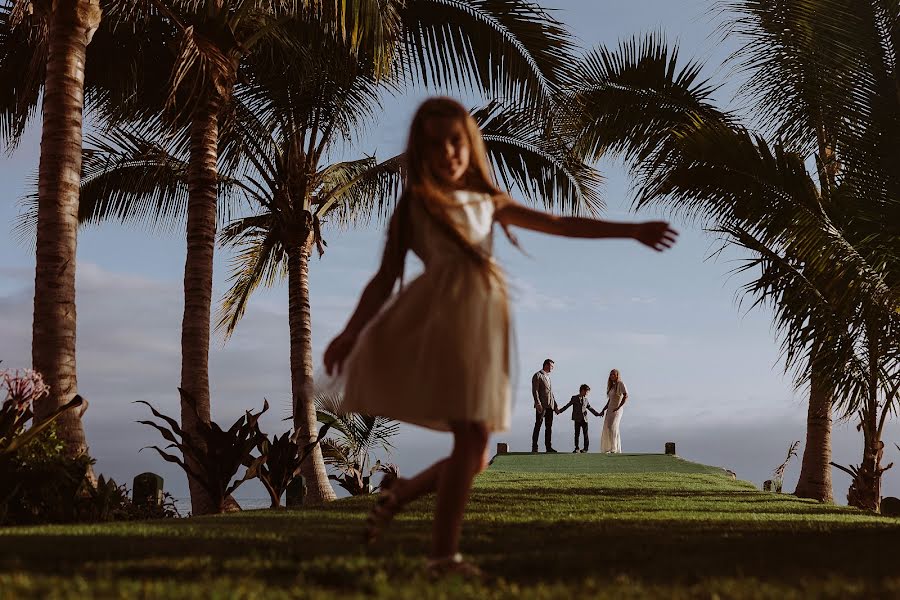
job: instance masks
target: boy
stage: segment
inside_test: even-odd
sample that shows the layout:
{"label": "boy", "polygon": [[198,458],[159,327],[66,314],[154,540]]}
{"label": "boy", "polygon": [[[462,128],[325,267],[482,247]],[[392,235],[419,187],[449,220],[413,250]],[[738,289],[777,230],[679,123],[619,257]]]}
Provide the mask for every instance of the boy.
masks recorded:
{"label": "boy", "polygon": [[[579,395],[572,396],[569,402],[561,408],[557,409],[557,415],[572,406],[572,419],[574,423],[575,448],[572,453],[584,453],[588,452],[589,446],[589,441],[587,415],[589,411],[596,416],[602,416],[589,404],[588,397],[591,388],[586,384],[581,384],[579,391]],[[582,430],[584,439],[584,449],[579,451],[579,437]]]}

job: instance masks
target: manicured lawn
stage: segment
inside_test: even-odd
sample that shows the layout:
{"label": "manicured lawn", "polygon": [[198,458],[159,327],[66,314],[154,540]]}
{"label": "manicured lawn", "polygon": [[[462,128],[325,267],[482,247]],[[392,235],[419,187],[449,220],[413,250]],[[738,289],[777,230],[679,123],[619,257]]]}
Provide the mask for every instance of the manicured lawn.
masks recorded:
{"label": "manicured lawn", "polygon": [[429,537],[431,499],[419,502],[401,515],[380,547],[368,551],[359,545],[362,521],[371,499],[344,499],[326,507],[292,512],[253,511],[218,517],[125,524],[0,529],[0,598],[322,598],[373,597],[424,600],[428,598],[716,598],[900,597],[900,570],[897,557],[900,521],[755,490],[751,485],[725,477],[720,470],[660,455],[609,457],[594,455],[513,455],[499,458],[478,480],[466,524],[464,551],[495,578],[484,584],[454,581],[432,584],[420,576]]}
{"label": "manicured lawn", "polygon": [[721,468],[690,462],[679,457],[662,454],[618,454],[610,455],[597,453],[575,454],[561,452],[556,454],[511,453],[494,457],[491,463],[491,471],[570,473],[601,474],[610,473],[685,473],[719,475],[726,476],[726,471]]}

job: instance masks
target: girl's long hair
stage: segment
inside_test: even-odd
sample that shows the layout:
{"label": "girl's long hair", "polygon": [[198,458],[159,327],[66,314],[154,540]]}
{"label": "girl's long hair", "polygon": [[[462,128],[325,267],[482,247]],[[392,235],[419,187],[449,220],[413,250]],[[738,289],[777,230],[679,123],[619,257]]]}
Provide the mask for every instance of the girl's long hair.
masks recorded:
{"label": "girl's long hair", "polygon": [[609,375],[607,385],[607,393],[613,388],[614,384],[613,378],[613,374],[617,375],[616,376],[616,383],[620,377],[619,371],[616,369],[612,369]]}
{"label": "girl's long hair", "polygon": [[470,163],[465,176],[464,189],[489,194],[494,202],[502,195],[493,178],[484,141],[479,126],[465,107],[457,101],[447,97],[435,97],[427,100],[419,107],[412,121],[405,157],[406,175],[405,189],[398,203],[390,237],[402,249],[408,248],[411,235],[409,213],[411,203],[419,202],[442,231],[460,247],[465,254],[489,273],[492,264],[489,256],[479,247],[473,244],[449,216],[448,209],[454,203],[449,193],[432,171],[425,150],[429,142],[425,128],[427,123],[435,119],[448,119],[457,120],[463,124],[470,150]]}

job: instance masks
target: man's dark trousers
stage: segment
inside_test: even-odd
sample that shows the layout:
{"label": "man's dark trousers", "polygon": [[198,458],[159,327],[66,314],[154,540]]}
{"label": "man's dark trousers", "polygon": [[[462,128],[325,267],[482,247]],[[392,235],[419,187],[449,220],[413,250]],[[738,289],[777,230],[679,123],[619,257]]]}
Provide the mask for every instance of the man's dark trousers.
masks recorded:
{"label": "man's dark trousers", "polygon": [[578,449],[579,445],[579,437],[581,432],[583,431],[584,445],[584,451],[587,452],[589,448],[588,421],[575,421],[574,423],[574,436],[575,448]]}
{"label": "man's dark trousers", "polygon": [[554,412],[551,408],[547,408],[540,412],[536,411],[536,415],[535,424],[533,432],[533,436],[532,451],[536,452],[538,449],[538,439],[542,422],[544,423],[544,428],[545,450],[552,450],[552,429]]}

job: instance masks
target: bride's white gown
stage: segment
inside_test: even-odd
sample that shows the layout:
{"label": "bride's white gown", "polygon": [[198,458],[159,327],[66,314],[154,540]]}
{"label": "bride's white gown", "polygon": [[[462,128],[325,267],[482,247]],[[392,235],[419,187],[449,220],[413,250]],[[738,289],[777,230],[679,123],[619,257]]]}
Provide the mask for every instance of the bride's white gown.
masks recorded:
{"label": "bride's white gown", "polygon": [[607,392],[608,402],[608,406],[604,418],[603,426],[601,434],[600,449],[601,452],[621,453],[620,421],[622,416],[623,410],[617,410],[620,406],[623,398],[626,393],[626,389],[624,383],[620,380]]}

